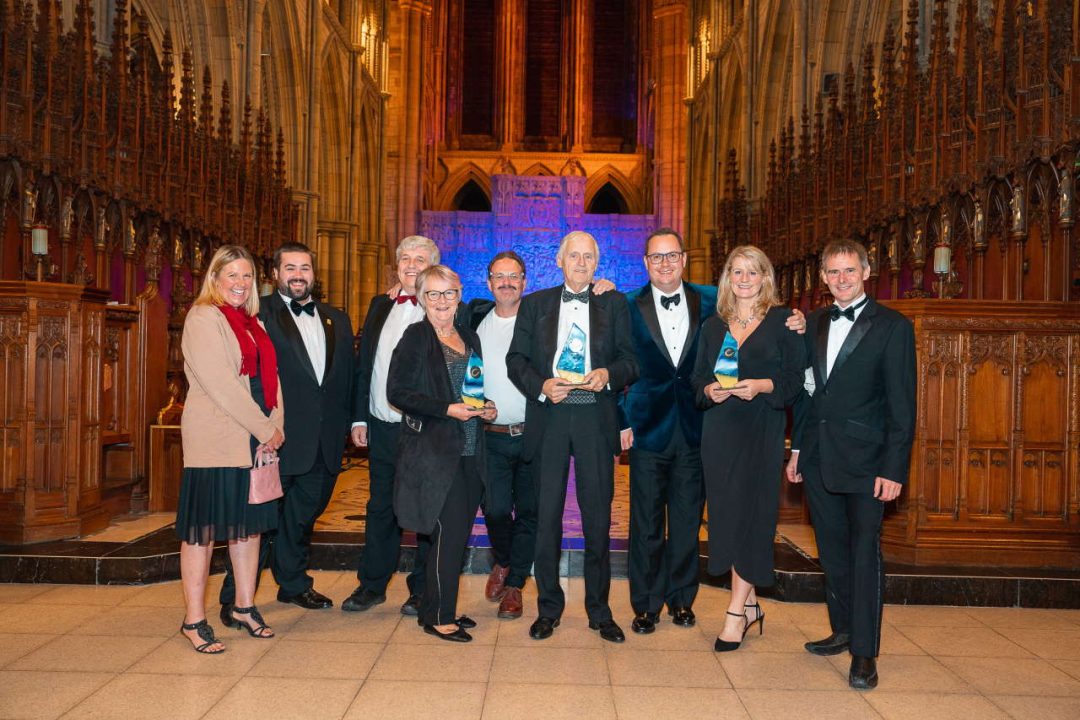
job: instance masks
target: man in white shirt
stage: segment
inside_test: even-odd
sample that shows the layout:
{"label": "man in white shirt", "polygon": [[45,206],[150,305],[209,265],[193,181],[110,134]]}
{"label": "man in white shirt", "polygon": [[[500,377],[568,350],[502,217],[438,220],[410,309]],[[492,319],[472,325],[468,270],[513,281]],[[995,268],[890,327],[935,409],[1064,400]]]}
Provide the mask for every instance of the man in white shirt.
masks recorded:
{"label": "man in white shirt", "polygon": [[[439,250],[433,241],[423,236],[408,236],[401,241],[396,249],[397,275],[401,290],[394,299],[381,294],[372,299],[364,324],[357,372],[355,405],[357,418],[351,433],[355,446],[369,446],[369,497],[366,510],[365,542],[357,574],[359,585],[341,606],[344,611],[365,611],[386,601],[385,590],[398,565],[401,533],[393,508],[393,490],[398,434],[402,416],[387,400],[386,385],[391,357],[407,326],[424,318],[424,311],[416,302],[416,278],[422,270],[440,261]],[[417,615],[424,582],[424,565],[427,546],[423,538],[418,537],[415,565],[407,579],[409,597],[401,608],[402,614]]]}
{"label": "man in white shirt", "polygon": [[[564,285],[535,292],[522,300],[506,364],[510,379],[527,398],[524,457],[534,463],[538,502],[535,571],[538,594],[538,618],[530,628],[530,636],[538,640],[550,637],[559,623],[566,601],[559,581],[563,515],[570,457],[574,458],[576,488],[585,543],[585,603],[590,626],[606,641],[621,642],[626,638],[613,619],[608,601],[610,582],[609,531],[614,482],[614,457],[620,453],[616,395],[637,377],[638,369],[630,335],[629,314],[624,295],[615,291],[593,296],[590,291],[599,259],[598,245],[590,234],[576,230],[564,237],[555,260],[564,274]],[[564,378],[567,368],[560,365],[562,355],[574,358],[570,368],[581,376],[575,381]]]}

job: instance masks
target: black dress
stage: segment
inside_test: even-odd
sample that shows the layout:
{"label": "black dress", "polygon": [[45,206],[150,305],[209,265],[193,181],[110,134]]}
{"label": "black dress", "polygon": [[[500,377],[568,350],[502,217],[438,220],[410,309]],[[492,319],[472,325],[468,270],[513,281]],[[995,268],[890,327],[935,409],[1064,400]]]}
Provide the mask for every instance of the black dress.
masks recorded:
{"label": "black dress", "polygon": [[744,340],[738,351],[739,379],[772,379],[774,392],[759,394],[748,402],[733,396],[717,405],[703,395],[704,388],[716,381],[712,371],[729,327],[718,315],[705,321],[693,374],[697,405],[704,409],[701,450],[708,511],[709,574],[720,575],[734,567],[741,577],[756,586],[773,585],[773,544],[777,520],[786,424],[785,407],[792,403],[802,388],[806,363],[803,337],[787,329],[784,323],[792,312],[786,307],[771,308],[756,330]]}
{"label": "black dress", "polygon": [[[248,503],[250,468],[223,467],[219,468],[184,467],[176,517],[176,533],[179,540],[191,544],[205,545],[218,541],[227,541],[263,533],[278,528],[278,501],[273,501],[255,505]],[[259,375],[257,371],[250,381],[252,397],[269,416]],[[252,456],[259,442],[252,436],[251,441]]]}

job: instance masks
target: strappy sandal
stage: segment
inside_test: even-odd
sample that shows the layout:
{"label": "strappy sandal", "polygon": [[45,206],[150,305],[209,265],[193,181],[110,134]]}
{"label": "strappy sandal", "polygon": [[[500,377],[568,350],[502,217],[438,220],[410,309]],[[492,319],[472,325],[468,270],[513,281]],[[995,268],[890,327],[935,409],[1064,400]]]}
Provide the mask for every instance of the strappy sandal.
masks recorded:
{"label": "strappy sandal", "polygon": [[[246,630],[253,637],[261,639],[269,639],[275,636],[273,630],[268,626],[255,605],[248,607],[233,607],[229,622],[227,622],[228,627]],[[236,618],[235,614],[247,615],[250,621],[244,621]]]}
{"label": "strappy sandal", "polygon": [[758,602],[750,604],[745,604],[743,608],[747,609],[751,608],[755,610],[755,619],[751,622],[748,617],[747,631],[755,624],[760,623],[759,628],[759,635],[763,634],[764,613]]}
{"label": "strappy sandal", "polygon": [[199,639],[205,641],[200,645],[195,645],[192,643],[194,651],[204,654],[219,654],[225,651],[225,646],[215,650],[206,649],[221,642],[215,636],[214,631],[205,618],[198,622],[190,624],[181,624],[181,631],[189,641],[192,639],[183,632],[185,631],[196,631]]}

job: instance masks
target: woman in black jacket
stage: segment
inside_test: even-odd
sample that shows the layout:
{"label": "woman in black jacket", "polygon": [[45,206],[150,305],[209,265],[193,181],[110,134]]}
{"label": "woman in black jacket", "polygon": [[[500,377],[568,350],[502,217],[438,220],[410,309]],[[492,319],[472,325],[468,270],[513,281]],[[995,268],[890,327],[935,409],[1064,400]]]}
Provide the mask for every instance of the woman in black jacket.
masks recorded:
{"label": "woman in black jacket", "polygon": [[498,411],[490,400],[477,408],[463,401],[462,382],[482,357],[478,336],[466,326],[454,324],[462,290],[459,276],[444,265],[433,265],[422,272],[417,279],[417,295],[427,318],[408,327],[392,355],[387,384],[388,400],[404,414],[397,453],[393,508],[402,527],[432,537],[426,570],[426,586],[420,604],[418,620],[426,632],[446,641],[467,642],[472,639],[466,630],[476,623],[456,612],[459,579],[464,551],[482,494],[484,463],[477,461],[483,454],[484,435],[481,422],[494,420]]}

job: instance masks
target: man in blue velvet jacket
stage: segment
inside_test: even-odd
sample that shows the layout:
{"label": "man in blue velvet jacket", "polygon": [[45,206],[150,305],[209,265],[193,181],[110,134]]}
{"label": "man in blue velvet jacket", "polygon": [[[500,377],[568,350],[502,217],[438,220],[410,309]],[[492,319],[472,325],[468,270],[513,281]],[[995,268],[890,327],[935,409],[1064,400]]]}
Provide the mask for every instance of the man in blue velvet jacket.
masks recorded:
{"label": "man in blue velvet jacket", "polygon": [[683,282],[687,256],[679,233],[662,227],[646,239],[644,257],[650,283],[627,295],[634,347],[641,375],[621,399],[623,449],[631,450],[630,485],[629,577],[631,602],[635,615],[630,628],[640,634],[653,632],[665,602],[675,624],[686,627],[696,624],[692,606],[698,590],[698,535],[702,517],[703,485],[700,452],[702,414],[696,409],[690,377],[696,355],[700,326],[716,312],[716,288]]}

